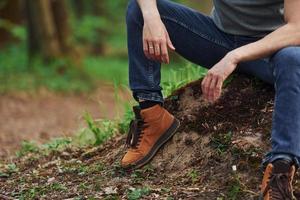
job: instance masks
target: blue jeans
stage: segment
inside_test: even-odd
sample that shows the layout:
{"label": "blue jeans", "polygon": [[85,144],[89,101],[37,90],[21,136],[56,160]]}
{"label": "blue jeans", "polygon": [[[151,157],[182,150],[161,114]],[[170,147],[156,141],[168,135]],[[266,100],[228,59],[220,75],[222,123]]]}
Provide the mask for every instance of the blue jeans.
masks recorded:
{"label": "blue jeans", "polygon": [[[255,76],[264,81],[274,85],[276,93],[272,129],[272,150],[267,157],[267,162],[282,157],[294,159],[298,163],[300,160],[300,47],[287,47],[267,58],[238,64],[237,71]],[[257,41],[261,38],[227,34],[218,29],[210,17],[206,16],[195,10],[173,2],[168,0],[157,0],[158,9],[162,20],[166,27],[177,53],[190,61],[210,69],[230,51],[241,46]],[[129,3],[126,17],[127,25],[129,64],[129,83],[135,99],[149,100],[163,102],[163,97],[161,92],[160,81],[161,77],[160,70],[161,66],[158,62],[147,59],[143,51],[142,32],[143,34],[143,17],[136,0],[131,0]]]}

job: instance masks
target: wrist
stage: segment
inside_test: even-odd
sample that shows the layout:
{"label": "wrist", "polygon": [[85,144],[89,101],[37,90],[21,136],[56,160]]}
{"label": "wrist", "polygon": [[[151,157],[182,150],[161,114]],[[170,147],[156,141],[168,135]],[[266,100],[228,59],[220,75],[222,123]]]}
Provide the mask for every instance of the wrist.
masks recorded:
{"label": "wrist", "polygon": [[157,12],[153,11],[144,11],[143,13],[143,17],[145,22],[151,21],[156,19],[160,19],[160,15],[158,11]]}
{"label": "wrist", "polygon": [[232,63],[237,65],[238,63],[242,62],[242,57],[240,53],[238,51],[234,50],[232,51],[226,54],[228,55],[226,55],[229,59],[231,63],[232,61]]}

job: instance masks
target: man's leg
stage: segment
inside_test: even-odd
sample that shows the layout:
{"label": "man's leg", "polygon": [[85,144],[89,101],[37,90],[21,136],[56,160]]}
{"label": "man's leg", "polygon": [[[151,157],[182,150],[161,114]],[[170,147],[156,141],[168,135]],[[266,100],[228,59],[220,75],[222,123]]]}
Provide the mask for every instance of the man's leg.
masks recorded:
{"label": "man's leg", "polygon": [[[154,104],[157,102],[163,103],[160,84],[160,63],[147,59],[143,50],[143,17],[136,0],[131,0],[128,6],[127,17],[128,46],[129,58],[129,73],[130,87],[136,100],[140,102],[140,107],[135,107],[134,110],[136,118],[131,124],[129,135],[128,133],[127,143],[130,147],[120,164],[125,168],[130,167],[140,167],[148,163],[162,145],[172,137],[179,125],[179,121],[159,104]],[[217,29],[210,18],[196,11],[170,1],[164,0],[157,0],[157,5],[161,18],[178,53],[191,61],[206,67],[210,67],[220,60],[227,52],[231,50],[232,42],[231,38]]]}
{"label": "man's leg", "polygon": [[[233,48],[233,38],[217,29],[216,27],[210,18],[196,11],[179,4],[166,0],[157,0],[157,4],[162,20],[166,27],[172,41],[178,53],[187,59],[204,67],[210,68],[222,58]],[[136,1],[137,0],[131,0],[128,7],[127,16],[128,45],[129,57],[129,73],[130,87],[136,99],[163,101],[160,84],[160,63],[147,59],[143,51],[143,44],[142,40],[143,28],[143,19],[141,11]]]}
{"label": "man's leg", "polygon": [[293,200],[293,195],[292,182],[296,169],[298,168],[300,155],[300,73],[300,47],[288,47],[279,51],[270,58],[273,69],[274,81],[276,95],[275,98],[275,103],[272,128],[272,150],[265,159],[264,164],[267,165],[262,184],[262,194],[261,199],[268,200],[275,196],[279,199],[284,199]]}
{"label": "man's leg", "polygon": [[273,121],[272,134],[272,154],[289,154],[296,157],[300,158],[300,47],[289,47],[283,49],[279,51],[271,58],[271,62],[274,68],[275,86],[276,95],[275,100],[275,105]]}

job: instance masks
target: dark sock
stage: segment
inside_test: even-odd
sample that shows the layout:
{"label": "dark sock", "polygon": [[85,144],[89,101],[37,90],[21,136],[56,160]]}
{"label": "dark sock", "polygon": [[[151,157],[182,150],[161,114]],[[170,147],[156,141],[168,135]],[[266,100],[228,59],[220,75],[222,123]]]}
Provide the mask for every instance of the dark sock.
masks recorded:
{"label": "dark sock", "polygon": [[161,105],[161,103],[159,102],[154,101],[150,101],[146,100],[146,101],[139,102],[140,108],[142,109],[146,109],[152,107],[156,105]]}

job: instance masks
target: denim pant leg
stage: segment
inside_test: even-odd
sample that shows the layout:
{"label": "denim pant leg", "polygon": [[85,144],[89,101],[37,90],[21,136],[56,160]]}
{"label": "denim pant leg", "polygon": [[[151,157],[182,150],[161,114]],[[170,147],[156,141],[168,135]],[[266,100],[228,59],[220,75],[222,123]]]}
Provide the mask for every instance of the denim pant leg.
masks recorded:
{"label": "denim pant leg", "polygon": [[275,105],[273,117],[272,136],[272,155],[288,154],[296,158],[298,164],[300,160],[300,47],[288,47],[279,51],[271,57],[271,62],[274,68],[275,86],[276,93],[275,100]]}
{"label": "denim pant leg", "polygon": [[[272,125],[272,150],[266,156],[263,163],[265,165],[275,160],[280,158],[292,160],[299,166],[300,160],[300,47],[287,47],[279,51],[269,58],[267,59],[261,59],[249,62],[241,63],[238,67],[238,71],[253,75],[266,82],[274,85],[276,91],[275,98],[275,104]],[[245,45],[243,44],[238,46]]]}
{"label": "denim pant leg", "polygon": [[[220,31],[213,22],[210,17],[204,15],[197,11],[168,0],[157,0],[157,4],[162,20],[166,27],[177,52],[182,56],[191,61],[198,64],[209,68],[219,61],[222,58],[233,48],[233,38],[229,35]],[[142,39],[143,25],[143,17],[139,6],[135,0],[131,0],[128,5],[126,22],[127,21],[128,48],[129,60],[129,84],[135,98],[138,99],[149,100],[163,102],[160,84],[160,63],[152,61],[146,58],[143,51],[143,43]]]}

